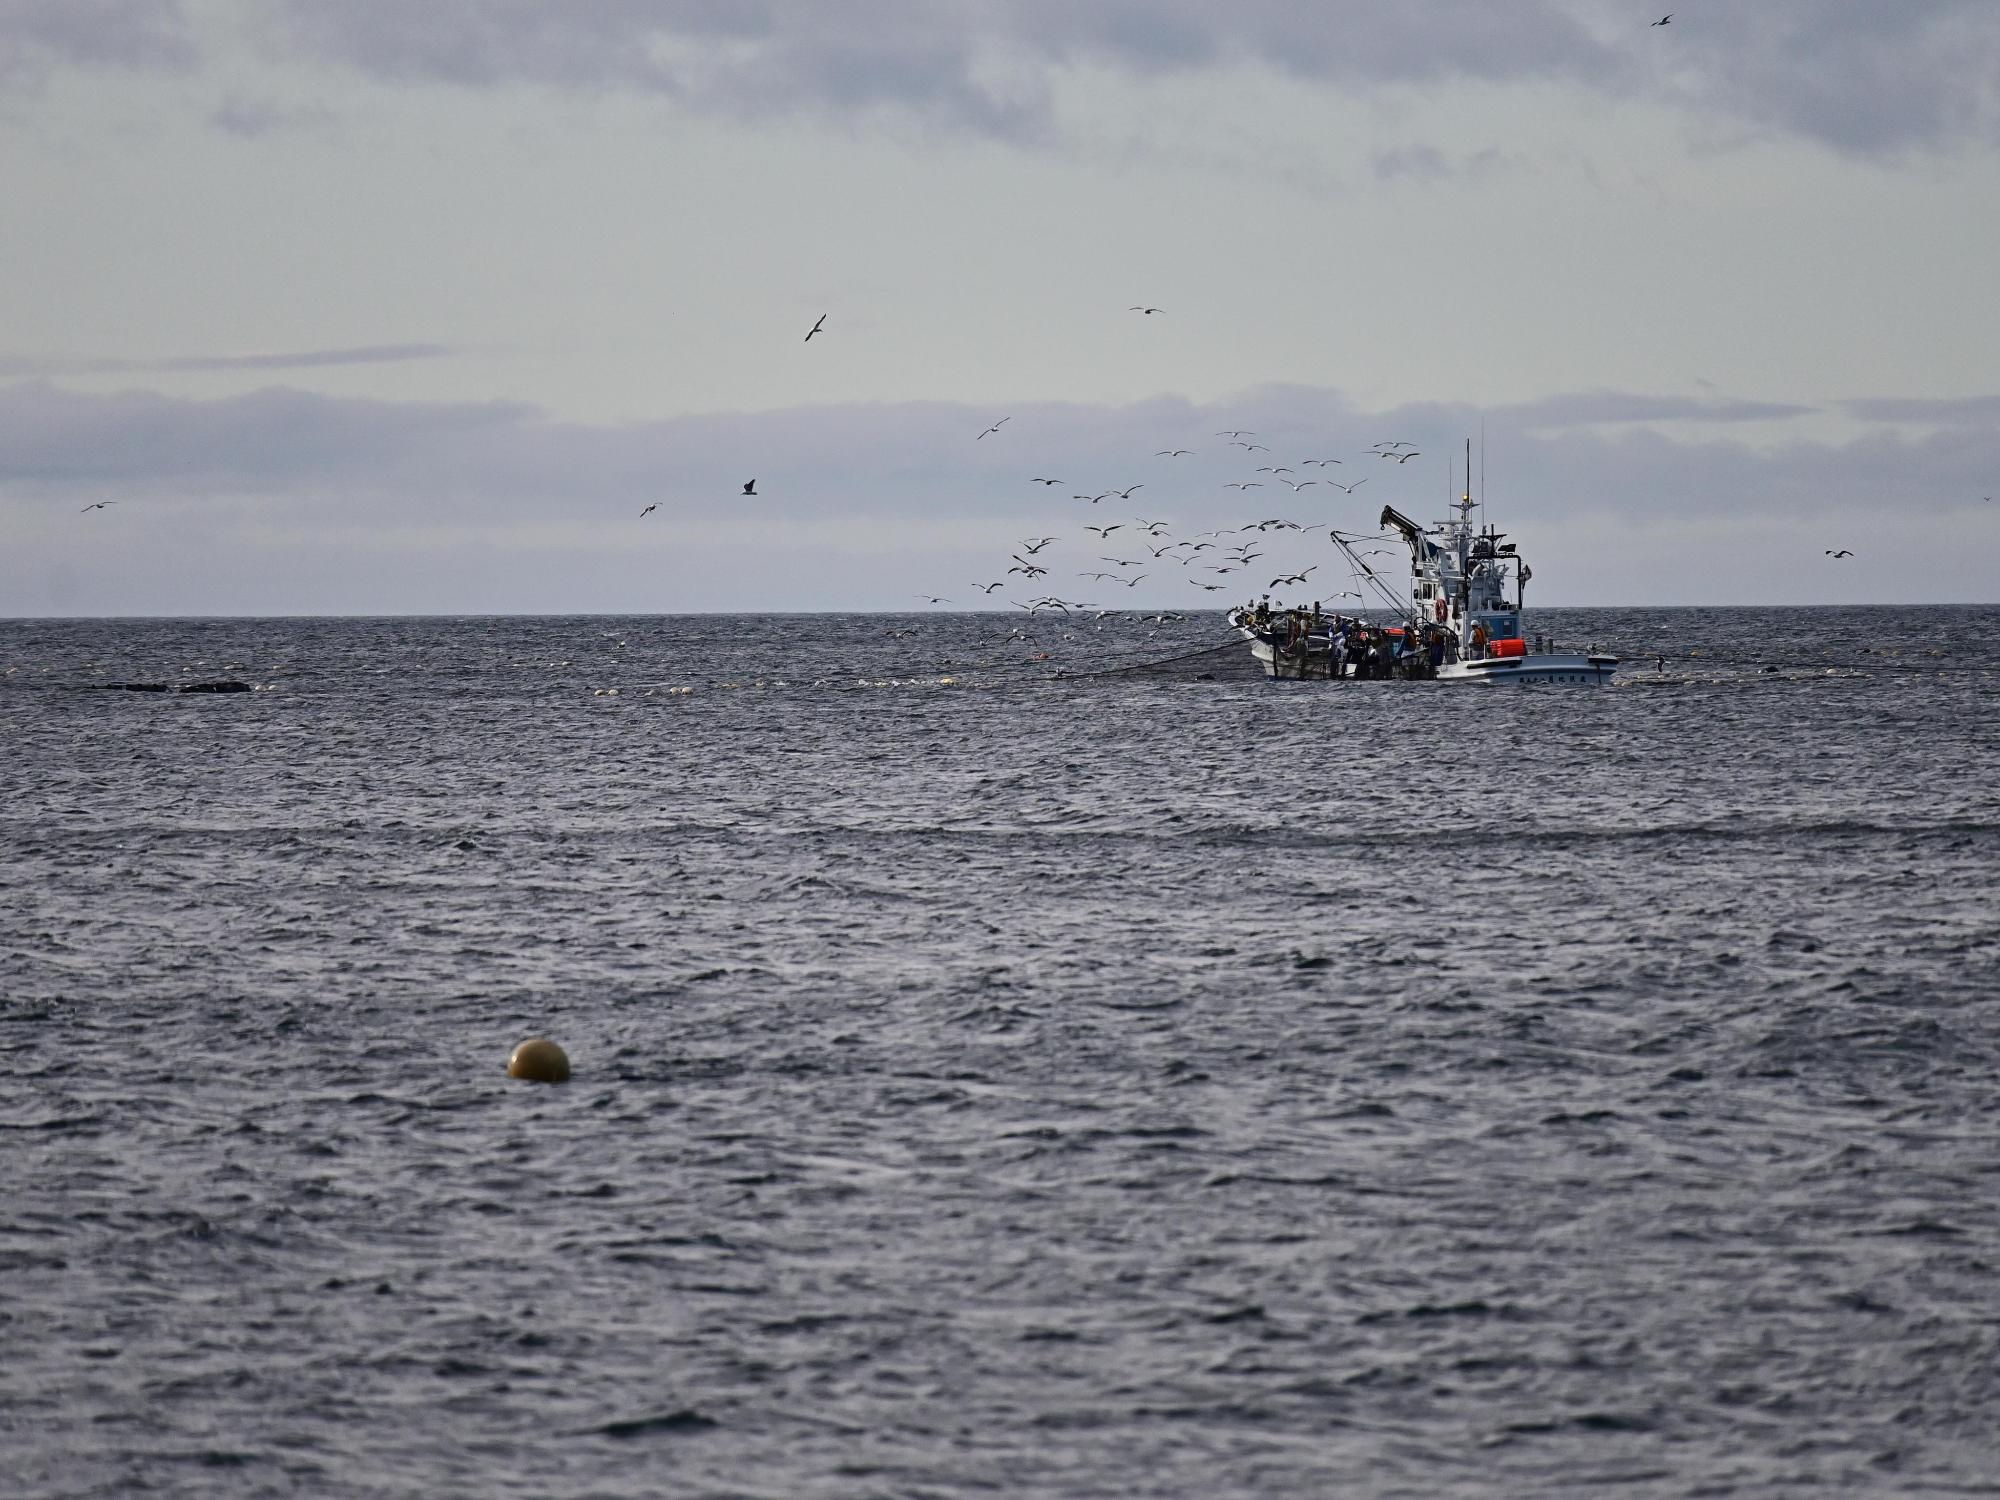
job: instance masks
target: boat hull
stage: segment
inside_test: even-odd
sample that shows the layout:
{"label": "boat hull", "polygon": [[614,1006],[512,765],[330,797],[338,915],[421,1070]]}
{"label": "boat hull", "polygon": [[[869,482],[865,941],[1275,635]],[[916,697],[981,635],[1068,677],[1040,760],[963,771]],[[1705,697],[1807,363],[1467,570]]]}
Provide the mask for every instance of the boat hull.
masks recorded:
{"label": "boat hull", "polygon": [[1605,685],[1611,681],[1618,665],[1618,657],[1595,654],[1559,652],[1533,654],[1507,659],[1473,660],[1448,663],[1440,667],[1435,680],[1439,682],[1516,683],[1554,683],[1578,685]]}
{"label": "boat hull", "polygon": [[[1459,684],[1519,684],[1606,685],[1612,681],[1620,659],[1610,655],[1558,651],[1527,654],[1518,657],[1478,659],[1444,663],[1434,675],[1412,680]],[[1266,676],[1275,680],[1334,680],[1332,654],[1323,638],[1310,638],[1300,647],[1287,647],[1232,619]]]}

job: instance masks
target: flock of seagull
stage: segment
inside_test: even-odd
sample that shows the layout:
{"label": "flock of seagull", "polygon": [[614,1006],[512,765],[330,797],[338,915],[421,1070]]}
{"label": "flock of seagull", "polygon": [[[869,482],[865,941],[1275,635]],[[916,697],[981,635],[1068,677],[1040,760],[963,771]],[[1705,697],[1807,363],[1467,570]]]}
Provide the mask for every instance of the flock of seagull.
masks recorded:
{"label": "flock of seagull", "polygon": [[[1320,564],[1278,572],[1265,583],[1254,582],[1253,565],[1265,556],[1274,533],[1295,532],[1301,538],[1323,530],[1331,537],[1358,538],[1331,525],[1309,524],[1277,516],[1177,537],[1167,519],[1135,516],[1128,520],[1085,522],[1079,529],[1088,535],[1089,556],[1081,561],[1104,565],[1076,568],[1072,576],[1097,584],[1135,590],[1145,580],[1172,576],[1176,566],[1191,586],[1205,593],[1223,592],[1250,583],[1252,592],[1309,585]],[[1293,496],[1319,485],[1351,495],[1368,477],[1341,483],[1325,472],[1346,460],[1330,456],[1297,459],[1297,465],[1258,464],[1249,478],[1230,481],[1223,488],[1241,491],[1285,485]],[[970,585],[987,598],[1018,583],[1026,588],[1055,575],[1056,555],[1043,555],[1065,538],[1046,534],[1020,540],[1000,578]],[[1100,618],[1125,612],[1051,592],[1007,601],[1029,613],[1097,611]],[[1097,490],[1073,489],[1070,499],[1092,507],[1113,499],[1129,502],[1148,485],[1144,481]],[[1398,440],[1378,443],[1360,457],[1402,465],[1421,454],[1414,442]],[[1250,429],[1223,429],[1213,435],[1248,456],[1271,451]],[[1154,451],[1153,457],[1171,462],[1195,455],[1197,449],[1175,446]],[[1025,482],[1042,487],[1064,486],[1066,480],[1038,473]],[[929,605],[952,605],[953,597],[923,592],[915,597]],[[1003,417],[976,435],[975,442],[996,434],[1011,418]],[[1361,599],[1359,591],[1343,590],[1330,597]],[[1300,478],[1304,468],[1322,469],[1321,477]],[[1161,311],[1135,305],[1131,310],[1144,314]],[[1383,549],[1358,556],[1394,556]]]}
{"label": "flock of seagull", "polygon": [[[1168,566],[1179,565],[1192,586],[1206,593],[1223,592],[1240,583],[1210,581],[1243,572],[1263,556],[1258,540],[1226,544],[1223,538],[1253,532],[1266,539],[1271,531],[1286,530],[1308,535],[1324,528],[1331,538],[1357,539],[1363,535],[1274,517],[1235,527],[1202,531],[1187,539],[1174,539],[1166,521],[1136,517],[1127,542],[1138,542],[1148,557],[1132,558],[1097,552],[1092,559],[1118,569],[1084,568],[1074,573],[1076,578],[1133,589]],[[1345,461],[1336,457],[1299,458],[1296,466],[1269,464],[1256,466],[1251,477],[1227,481],[1222,488],[1242,493],[1283,484],[1294,497],[1317,485],[1352,496],[1371,476],[1342,481],[1325,471]],[[1024,539],[1001,579],[970,585],[987,598],[1009,587],[1009,579],[1018,576],[1026,584],[1051,575],[1050,566],[1035,560],[1044,549],[1062,540],[1058,535]],[[1050,593],[1008,601],[1030,613],[1098,610],[1100,618],[1124,612]],[[1401,466],[1422,455],[1415,443],[1397,440],[1376,443],[1365,456]],[[1252,429],[1220,429],[1213,435],[1248,455],[1271,452]],[[1145,482],[1091,492],[1072,491],[1071,499],[1095,505],[1114,498],[1128,503]],[[1263,590],[1307,586],[1318,564],[1273,576]],[[1128,530],[1128,522],[1084,525],[1099,547],[1109,546],[1112,533]],[[1178,446],[1155,450],[1154,457],[1172,461],[1193,456],[1197,450]],[[976,433],[975,442],[998,435],[1013,419],[1007,414]],[[806,344],[825,331],[829,313],[821,313],[803,337]],[[1049,489],[1066,484],[1063,478],[1035,474],[1027,482]],[[932,606],[954,605],[953,597],[923,592],[915,597]],[[1165,308],[1133,303],[1127,310],[1148,317],[1164,313]],[[1825,556],[1837,560],[1854,556],[1850,549],[1826,549]],[[756,479],[745,480],[740,495],[754,498]],[[1358,591],[1342,590],[1330,597],[1363,599]],[[1323,471],[1313,479],[1297,477],[1304,467]],[[638,512],[642,519],[660,507],[655,501]],[[1354,554],[1358,558],[1395,554],[1381,551]],[[1651,24],[1664,27],[1672,21],[1672,13]],[[1202,559],[1204,552],[1217,552],[1217,560]],[[113,502],[101,502],[85,509],[100,509]],[[1372,571],[1363,559],[1359,569]]]}

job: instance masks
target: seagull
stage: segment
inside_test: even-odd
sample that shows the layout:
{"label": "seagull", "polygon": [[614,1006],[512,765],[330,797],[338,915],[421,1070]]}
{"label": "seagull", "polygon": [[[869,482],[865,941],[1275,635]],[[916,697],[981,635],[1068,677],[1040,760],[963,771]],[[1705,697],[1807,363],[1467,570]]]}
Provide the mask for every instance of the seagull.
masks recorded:
{"label": "seagull", "polygon": [[1108,491],[1106,494],[1117,494],[1120,498],[1129,499],[1131,494],[1138,488],[1144,487],[1144,484],[1135,484],[1123,490]]}
{"label": "seagull", "polygon": [[1022,565],[1006,570],[1010,573],[1021,573],[1030,578],[1045,575],[1048,569],[1027,562],[1017,556],[1014,560]]}
{"label": "seagull", "polygon": [[1035,483],[1047,486],[1052,486],[1064,482],[1059,479],[1051,478],[1035,477],[1030,481]]}
{"label": "seagull", "polygon": [[742,494],[746,496],[754,496],[756,492],[754,487],[756,482],[754,479],[745,482],[742,489]]}
{"label": "seagull", "polygon": [[1137,582],[1151,575],[1136,575],[1128,579],[1123,579],[1119,580],[1128,588],[1136,586]]}
{"label": "seagull", "polygon": [[1048,545],[1061,538],[1051,536],[1042,538],[1026,540],[1021,544],[1025,552],[1032,556]]}
{"label": "seagull", "polygon": [[1653,27],[1664,27],[1670,24],[1673,18],[1673,13],[1668,13],[1660,19],[1650,24],[1649,29]]}
{"label": "seagull", "polygon": [[1224,486],[1229,488],[1246,489],[1256,487],[1263,487],[1261,483],[1253,481],[1251,482],[1230,482]]}
{"label": "seagull", "polygon": [[1336,458],[1323,458],[1325,459],[1303,460],[1302,462],[1309,466],[1316,465],[1341,464],[1343,461]]}
{"label": "seagull", "polygon": [[1157,450],[1156,456],[1184,456],[1190,454],[1193,450],[1178,449],[1173,450]]}
{"label": "seagull", "polygon": [[1247,430],[1227,430],[1218,431],[1215,435],[1233,438],[1253,437],[1257,435],[1255,432]]}
{"label": "seagull", "polygon": [[1122,523],[1114,523],[1107,526],[1087,526],[1086,529],[1096,532],[1102,538],[1108,537],[1109,533],[1122,528]]}
{"label": "seagull", "polygon": [[1320,481],[1309,481],[1297,482],[1288,479],[1281,481],[1288,484],[1293,491],[1296,492],[1319,482]]}
{"label": "seagull", "polygon": [[1164,310],[1157,307],[1149,307],[1138,305],[1132,305],[1128,310],[1140,311],[1143,315],[1150,315],[1158,313]]}
{"label": "seagull", "polygon": [[918,595],[917,597],[931,604],[940,604],[953,602],[949,599],[936,596]]}
{"label": "seagull", "polygon": [[1209,591],[1221,591],[1227,587],[1226,585],[1201,583],[1203,582],[1193,579],[1187,580],[1196,587]]}
{"label": "seagull", "polygon": [[1266,445],[1262,445],[1244,442],[1237,442],[1230,445],[1242,447],[1249,451],[1270,451]]}
{"label": "seagull", "polygon": [[1005,586],[1004,581],[987,584],[973,585],[984,593],[988,595],[997,590]]}
{"label": "seagull", "polygon": [[658,502],[647,505],[639,514],[641,518],[658,509]]}
{"label": "seagull", "polygon": [[1326,481],[1333,487],[1341,489],[1346,493],[1351,494],[1353,489],[1368,482],[1366,477],[1351,484],[1343,485],[1333,481]]}
{"label": "seagull", "polygon": [[1141,526],[1151,535],[1156,536],[1167,527],[1169,523],[1163,520],[1147,520],[1143,518],[1135,518]]}
{"label": "seagull", "polygon": [[1001,426],[1011,419],[1011,416],[1002,418],[997,422],[980,433],[976,439],[979,440],[986,436],[998,431]]}
{"label": "seagull", "polygon": [[817,333],[821,331],[826,319],[827,314],[822,314],[805,337],[805,341],[809,342],[811,338]]}
{"label": "seagull", "polygon": [[1287,584],[1304,585],[1310,573],[1316,570],[1316,565],[1295,574],[1285,575],[1273,579],[1269,587],[1275,588]]}
{"label": "seagull", "polygon": [[1850,550],[1844,549],[1826,549],[1825,555],[1836,559],[1850,557],[1854,555]]}
{"label": "seagull", "polygon": [[1396,458],[1399,463],[1404,463],[1417,456],[1421,456],[1419,452],[1415,450],[1395,455]]}
{"label": "seagull", "polygon": [[86,513],[92,510],[101,510],[109,506],[118,503],[115,501],[103,501],[85,505],[79,513]]}

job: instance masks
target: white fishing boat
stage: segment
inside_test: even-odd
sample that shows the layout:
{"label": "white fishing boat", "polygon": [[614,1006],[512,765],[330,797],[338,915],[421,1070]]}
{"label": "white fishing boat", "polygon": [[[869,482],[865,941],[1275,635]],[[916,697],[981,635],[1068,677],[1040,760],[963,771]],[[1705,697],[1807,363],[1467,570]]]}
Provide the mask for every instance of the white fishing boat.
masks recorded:
{"label": "white fishing boat", "polygon": [[1400,596],[1337,529],[1331,538],[1354,568],[1356,579],[1371,589],[1394,624],[1293,609],[1276,611],[1260,604],[1230,611],[1228,620],[1246,639],[1268,677],[1290,679],[1331,680],[1366,678],[1446,682],[1604,684],[1612,680],[1619,658],[1589,650],[1561,649],[1552,637],[1523,635],[1524,591],[1533,571],[1504,533],[1474,522],[1469,481],[1450,519],[1425,527],[1385,505],[1379,523],[1407,543],[1411,566],[1408,598]]}

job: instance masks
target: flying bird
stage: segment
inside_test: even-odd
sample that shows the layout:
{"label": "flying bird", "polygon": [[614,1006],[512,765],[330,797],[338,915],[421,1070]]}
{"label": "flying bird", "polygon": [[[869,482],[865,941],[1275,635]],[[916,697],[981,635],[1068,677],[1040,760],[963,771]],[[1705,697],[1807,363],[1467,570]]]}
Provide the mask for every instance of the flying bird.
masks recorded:
{"label": "flying bird", "polygon": [[931,604],[940,604],[953,602],[949,599],[935,596],[921,595],[915,596]]}
{"label": "flying bird", "polygon": [[85,513],[92,510],[101,510],[117,503],[116,501],[102,501],[86,505],[79,513]]}
{"label": "flying bird", "polygon": [[1673,18],[1673,13],[1668,13],[1658,20],[1650,24],[1650,27],[1664,27],[1670,24]]}
{"label": "flying bird", "polygon": [[1112,532],[1122,528],[1122,523],[1114,523],[1107,526],[1088,526],[1084,528],[1099,534],[1101,539],[1107,536]]}
{"label": "flying bird", "polygon": [[641,518],[658,509],[658,502],[647,505],[639,514]]}
{"label": "flying bird", "polygon": [[1144,484],[1135,484],[1123,490],[1108,491],[1107,494],[1117,494],[1120,498],[1129,499],[1131,494],[1138,488],[1144,487]]}
{"label": "flying bird", "polygon": [[1261,482],[1230,482],[1224,486],[1229,488],[1246,489],[1256,487],[1263,487]]}
{"label": "flying bird", "polygon": [[1247,430],[1227,430],[1218,431],[1215,435],[1233,438],[1253,437],[1257,435],[1255,432]]}
{"label": "flying bird", "polygon": [[1129,588],[1137,585],[1135,584],[1150,575],[1136,575],[1128,579],[1119,579],[1123,584]]}
{"label": "flying bird", "polygon": [[1146,315],[1152,315],[1164,310],[1157,307],[1149,307],[1138,305],[1132,305],[1128,310],[1139,311]]}
{"label": "flying bird", "polygon": [[827,314],[822,314],[805,337],[805,341],[809,342],[811,338],[817,333],[821,331],[826,319]]}
{"label": "flying bird", "polygon": [[1033,556],[1048,545],[1061,538],[1051,536],[1037,539],[1024,540],[1022,544],[1024,550],[1028,555]]}
{"label": "flying bird", "polygon": [[1035,477],[1030,481],[1035,483],[1047,486],[1052,486],[1064,482],[1059,479],[1051,478]]}
{"label": "flying bird", "polygon": [[1185,456],[1192,452],[1192,450],[1177,449],[1173,450],[1158,450],[1155,456]]}
{"label": "flying bird", "polygon": [[993,592],[1005,586],[1004,580],[988,584],[973,585],[984,593],[989,595]]}
{"label": "flying bird", "polygon": [[1350,484],[1343,485],[1333,481],[1326,482],[1334,487],[1340,489],[1346,493],[1351,494],[1353,489],[1368,482],[1365,477]]}
{"label": "flying bird", "polygon": [[979,440],[986,436],[998,431],[1000,427],[1010,420],[1011,416],[1002,418],[994,424],[980,433],[975,440]]}
{"label": "flying bird", "polygon": [[1850,557],[1854,555],[1850,550],[1844,549],[1826,549],[1825,555],[1836,559]]}
{"label": "flying bird", "polygon": [[746,496],[752,496],[756,495],[755,486],[756,481],[753,479],[745,482],[742,489],[742,494]]}
{"label": "flying bird", "polygon": [[1269,587],[1275,588],[1285,584],[1304,585],[1310,573],[1316,570],[1316,565],[1294,574],[1285,575],[1273,579]]}

